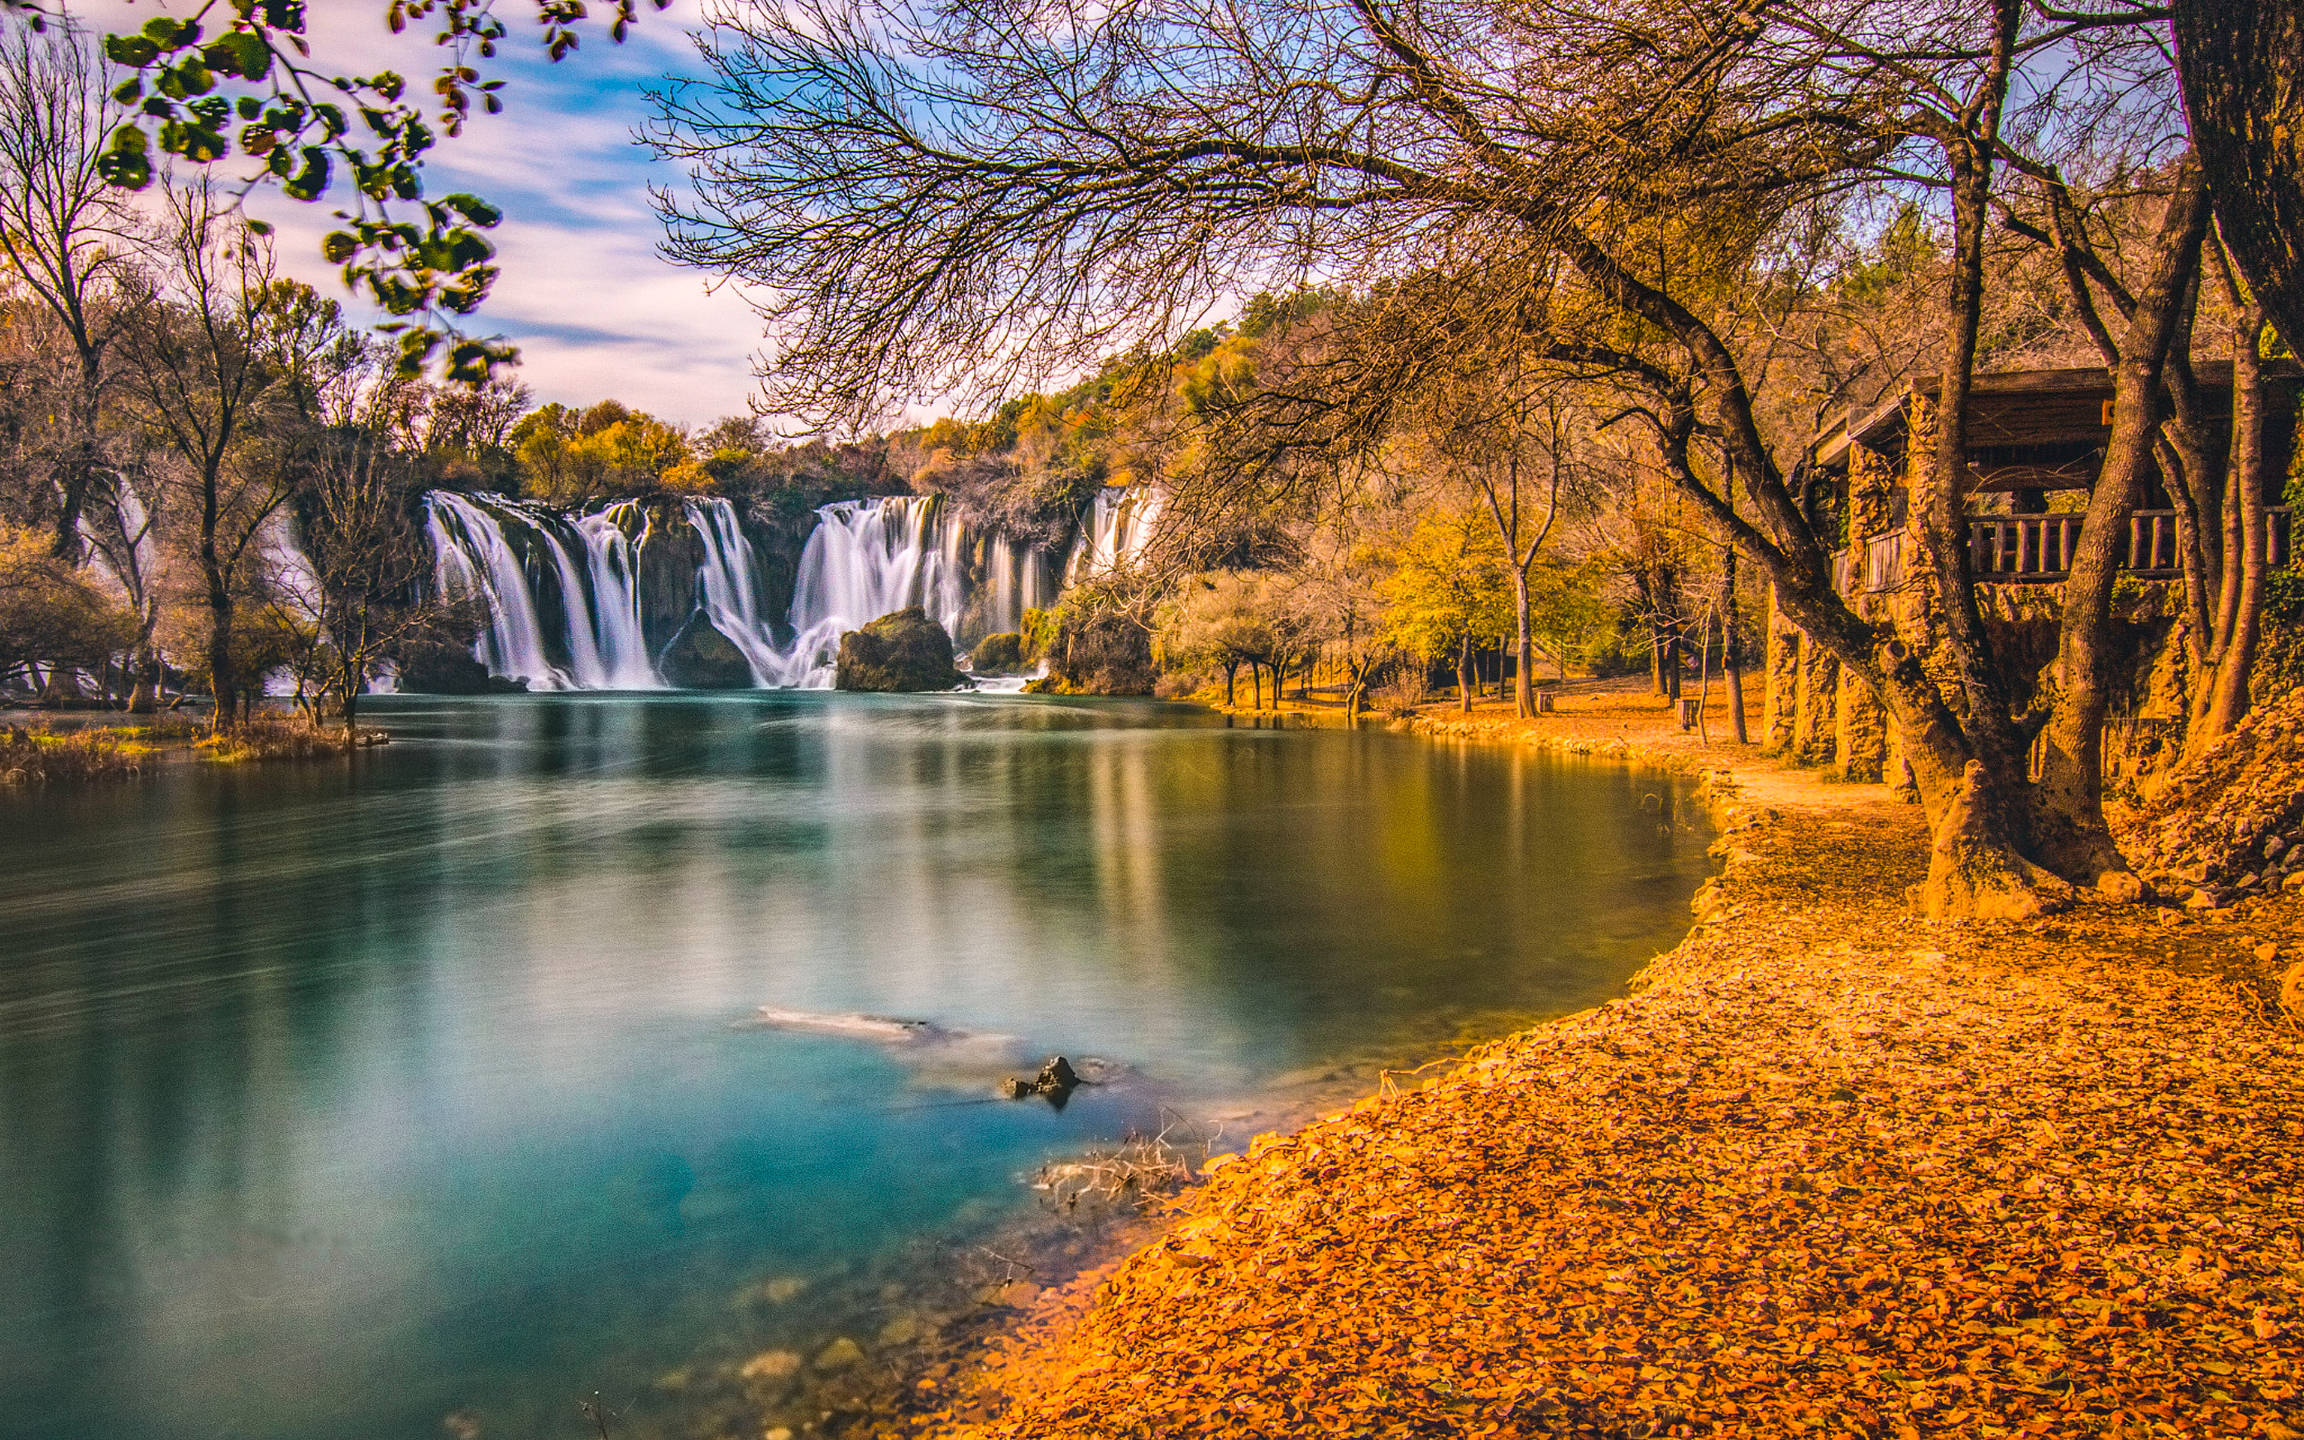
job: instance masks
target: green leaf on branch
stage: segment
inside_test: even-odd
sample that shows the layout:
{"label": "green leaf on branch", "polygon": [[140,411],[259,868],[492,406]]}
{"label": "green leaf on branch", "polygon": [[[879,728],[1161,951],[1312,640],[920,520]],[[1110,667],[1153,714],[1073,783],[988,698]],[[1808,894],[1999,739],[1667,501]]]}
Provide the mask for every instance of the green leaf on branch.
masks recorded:
{"label": "green leaf on branch", "polygon": [[141,31],[141,36],[152,43],[159,51],[172,51],[196,43],[203,31],[197,22],[164,16],[156,16],[146,22]]}
{"label": "green leaf on branch", "polygon": [[103,45],[106,58],[115,64],[132,69],[140,69],[153,63],[160,53],[158,45],[145,37],[133,35],[106,35]]}
{"label": "green leaf on branch", "polygon": [[493,228],[503,219],[501,210],[479,197],[467,193],[457,192],[443,197],[442,204],[460,213],[470,222],[483,228]]}
{"label": "green leaf on branch", "polygon": [[236,75],[251,81],[262,81],[269,73],[273,58],[272,51],[257,34],[247,31],[234,31],[221,36],[202,49],[201,56],[208,68],[220,73]]}
{"label": "green leaf on branch", "polygon": [[124,124],[113,132],[97,161],[98,174],[109,184],[131,190],[140,190],[150,183],[152,172],[145,134],[133,124]]}

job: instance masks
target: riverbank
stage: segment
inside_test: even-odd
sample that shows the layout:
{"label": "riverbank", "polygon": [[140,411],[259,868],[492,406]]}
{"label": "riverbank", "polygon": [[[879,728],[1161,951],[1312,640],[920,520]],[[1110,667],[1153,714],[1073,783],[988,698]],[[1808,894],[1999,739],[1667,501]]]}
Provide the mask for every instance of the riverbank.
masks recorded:
{"label": "riverbank", "polygon": [[1493,1043],[1423,1089],[1393,1088],[1216,1168],[1158,1241],[1042,1300],[977,1373],[946,1383],[917,1433],[990,1436],[1589,1434],[2295,1435],[2304,1425],[2304,1113],[2297,1028],[2279,1009],[2277,975],[2304,952],[2304,906],[2284,896],[2206,914],[2092,902],[2046,921],[1930,926],[1903,907],[1926,851],[1916,808],[1683,733],[1636,690],[1594,686],[1549,717],[1427,712],[1412,723],[1436,738],[1531,744],[1705,770],[1723,821],[1722,874],[1697,897],[1698,925],[1618,1002]]}

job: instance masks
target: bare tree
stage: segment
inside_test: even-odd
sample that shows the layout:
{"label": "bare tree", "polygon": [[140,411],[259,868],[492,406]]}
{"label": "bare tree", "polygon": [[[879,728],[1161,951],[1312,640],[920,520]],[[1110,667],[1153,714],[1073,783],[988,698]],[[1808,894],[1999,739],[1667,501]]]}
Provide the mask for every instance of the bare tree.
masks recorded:
{"label": "bare tree", "polygon": [[290,473],[251,444],[266,407],[278,401],[283,369],[266,351],[263,334],[276,292],[271,249],[225,211],[205,182],[167,190],[161,302],[147,307],[132,340],[134,354],[127,381],[139,419],[163,453],[180,499],[171,504],[172,522],[182,528],[205,619],[203,645],[218,729],[231,728],[256,677],[245,673],[239,659],[243,602],[264,583],[262,538],[290,494]]}
{"label": "bare tree", "polygon": [[272,601],[281,623],[301,638],[292,663],[312,711],[333,699],[348,739],[356,734],[360,695],[406,641],[431,634],[457,614],[457,606],[424,594],[433,566],[428,544],[414,516],[424,479],[416,466],[391,443],[392,385],[380,384],[351,422],[335,425],[320,446],[302,491],[301,539],[311,566],[310,583],[300,590],[283,586]]}
{"label": "bare tree", "polygon": [[55,321],[73,350],[78,372],[68,411],[71,431],[56,473],[51,547],[61,556],[80,554],[80,520],[91,488],[102,481],[101,413],[112,377],[109,357],[141,298],[123,273],[134,257],[135,226],[117,191],[98,172],[99,153],[123,110],[108,94],[102,69],[85,34],[63,19],[39,29],[0,23],[0,260]]}

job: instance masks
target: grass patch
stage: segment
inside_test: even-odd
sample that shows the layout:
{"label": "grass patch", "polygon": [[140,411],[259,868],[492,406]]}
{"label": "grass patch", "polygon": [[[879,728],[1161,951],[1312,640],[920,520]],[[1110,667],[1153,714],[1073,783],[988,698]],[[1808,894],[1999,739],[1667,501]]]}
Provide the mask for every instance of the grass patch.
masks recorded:
{"label": "grass patch", "polygon": [[12,726],[0,731],[0,782],[9,785],[37,785],[131,778],[142,774],[152,747],[126,732],[101,727],[60,732],[39,728]]}
{"label": "grass patch", "polygon": [[300,760],[339,756],[389,740],[383,732],[365,729],[349,736],[341,727],[316,727],[300,718],[261,716],[224,731],[211,734],[199,741],[197,746],[215,763],[235,764],[277,760]]}

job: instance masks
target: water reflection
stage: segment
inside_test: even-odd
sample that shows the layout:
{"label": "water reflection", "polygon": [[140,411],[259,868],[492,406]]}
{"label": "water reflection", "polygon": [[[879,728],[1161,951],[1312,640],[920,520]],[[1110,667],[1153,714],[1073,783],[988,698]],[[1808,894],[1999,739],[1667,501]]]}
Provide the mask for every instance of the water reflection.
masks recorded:
{"label": "water reflection", "polygon": [[[389,702],[401,743],[342,768],[191,772],[137,788],[0,806],[0,1434],[29,1437],[435,1436],[449,1411],[471,1412],[490,1434],[560,1434],[574,1394],[642,1385],[712,1335],[789,1344],[808,1307],[730,1310],[728,1296],[779,1274],[829,1275],[1017,1194],[1013,1177],[1046,1155],[1116,1133],[1160,1101],[1219,1111],[1304,1071],[1417,1051],[1472,1027],[1594,1003],[1682,926],[1703,840],[1640,802],[1682,803],[1679,788],[1622,771],[1374,734],[1233,729],[1169,707],[1022,700],[795,695]],[[1016,1038],[1017,1056],[1098,1054],[1135,1068],[1140,1084],[1081,1092],[1070,1106],[941,1103],[982,1093],[977,1068],[915,1064],[855,1041],[732,1027],[758,1006],[913,1015]]]}

